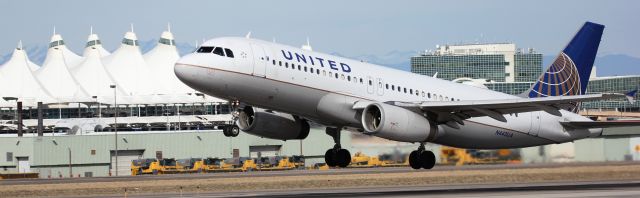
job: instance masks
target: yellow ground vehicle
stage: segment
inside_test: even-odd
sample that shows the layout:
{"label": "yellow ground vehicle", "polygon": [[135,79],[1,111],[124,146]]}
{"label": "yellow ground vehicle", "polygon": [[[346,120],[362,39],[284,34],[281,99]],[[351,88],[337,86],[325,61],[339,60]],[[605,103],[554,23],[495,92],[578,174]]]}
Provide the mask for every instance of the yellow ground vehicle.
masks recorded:
{"label": "yellow ground vehicle", "polygon": [[350,167],[377,167],[382,166],[385,164],[378,158],[380,157],[371,157],[364,154],[360,152],[357,152],[352,158]]}
{"label": "yellow ground vehicle", "polygon": [[203,170],[206,172],[219,171],[225,169],[229,169],[233,168],[232,165],[224,163],[224,159],[216,158],[207,158],[203,160]]}
{"label": "yellow ground vehicle", "polygon": [[170,174],[179,173],[178,168],[176,160],[173,158],[165,158],[158,161],[161,168],[160,173],[165,174]]}
{"label": "yellow ground vehicle", "polygon": [[458,166],[466,164],[490,164],[513,163],[520,163],[520,158],[519,153],[514,151],[510,149],[488,150],[482,150],[464,149],[442,146],[440,156],[441,160],[441,164],[447,164],[454,165]]}
{"label": "yellow ground vehicle", "polygon": [[133,160],[131,165],[131,169],[132,175],[153,174],[159,174],[162,168],[158,160],[151,158],[147,158],[145,159],[141,159]]}
{"label": "yellow ground vehicle", "polygon": [[190,173],[202,172],[203,170],[203,160],[200,158],[190,158],[186,159],[180,159],[176,161],[176,168],[179,172]]}

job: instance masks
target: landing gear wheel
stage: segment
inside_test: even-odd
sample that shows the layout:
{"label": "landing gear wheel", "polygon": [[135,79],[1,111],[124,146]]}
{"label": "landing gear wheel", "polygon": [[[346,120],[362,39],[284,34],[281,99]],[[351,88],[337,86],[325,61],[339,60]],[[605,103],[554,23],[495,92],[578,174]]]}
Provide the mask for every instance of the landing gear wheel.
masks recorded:
{"label": "landing gear wheel", "polygon": [[337,166],[344,168],[348,166],[351,162],[351,158],[350,153],[348,150],[344,149],[340,149],[336,154],[337,164]]}
{"label": "landing gear wheel", "polygon": [[417,150],[413,151],[412,151],[409,156],[409,165],[414,169],[418,169],[422,168],[422,161],[420,159],[420,152]]}
{"label": "landing gear wheel", "polygon": [[229,127],[228,126],[224,126],[223,129],[223,133],[225,137],[229,137],[230,136],[229,133]]}
{"label": "landing gear wheel", "polygon": [[239,135],[240,131],[239,132],[239,127],[235,125],[226,125],[228,126],[224,126],[223,130],[223,134],[227,137],[237,137]]}
{"label": "landing gear wheel", "polygon": [[328,150],[327,150],[324,157],[325,157],[325,161],[327,165],[327,166],[331,167],[335,167],[337,165],[336,158],[336,153],[334,149],[330,149]]}
{"label": "landing gear wheel", "polygon": [[234,125],[230,127],[229,134],[232,137],[237,137],[239,135],[240,131],[238,126]]}
{"label": "landing gear wheel", "polygon": [[418,161],[421,161],[422,168],[427,169],[431,169],[434,167],[435,163],[435,156],[433,152],[431,151],[423,151],[420,155],[420,160]]}

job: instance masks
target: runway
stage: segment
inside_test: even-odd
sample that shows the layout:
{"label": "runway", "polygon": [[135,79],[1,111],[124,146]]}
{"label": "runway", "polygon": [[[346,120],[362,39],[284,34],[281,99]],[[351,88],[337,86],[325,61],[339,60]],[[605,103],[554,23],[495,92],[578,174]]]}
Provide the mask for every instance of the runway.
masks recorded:
{"label": "runway", "polygon": [[468,198],[501,197],[530,198],[538,198],[542,197],[549,198],[598,197],[640,197],[640,181],[608,181],[606,182],[587,182],[557,183],[551,182],[547,183],[507,184],[490,184],[456,185],[426,186],[427,187],[416,186],[360,188],[321,189],[309,190],[273,191],[254,192],[236,192],[214,193],[200,192],[184,193],[135,195],[130,197],[152,198],[161,197],[436,197],[464,197]]}
{"label": "runway", "polygon": [[250,172],[195,174],[131,176],[91,178],[43,179],[0,180],[0,195],[11,197],[51,196],[56,197],[121,197],[125,195],[129,197],[253,197],[257,196],[274,197],[421,197],[427,195],[431,197],[506,197],[590,197],[640,197],[640,163],[632,162],[617,162],[613,163],[580,163],[497,165],[439,166],[431,170],[414,170],[407,167],[385,168],[356,168],[321,170],[302,170],[263,172]]}
{"label": "runway", "polygon": [[333,175],[356,174],[372,174],[395,173],[418,172],[436,172],[466,170],[493,170],[516,169],[545,168],[551,168],[577,166],[585,167],[586,166],[612,166],[635,165],[640,165],[638,162],[597,162],[595,163],[559,163],[537,164],[504,164],[482,165],[450,166],[436,166],[430,170],[414,170],[409,167],[364,168],[339,168],[327,170],[298,170],[276,171],[228,172],[213,173],[197,174],[175,174],[153,175],[98,177],[64,178],[40,179],[22,179],[0,180],[0,185],[60,184],[65,183],[84,183],[125,181],[129,182],[153,180],[182,180],[224,178],[265,177],[291,176],[300,175],[312,176],[317,175]]}

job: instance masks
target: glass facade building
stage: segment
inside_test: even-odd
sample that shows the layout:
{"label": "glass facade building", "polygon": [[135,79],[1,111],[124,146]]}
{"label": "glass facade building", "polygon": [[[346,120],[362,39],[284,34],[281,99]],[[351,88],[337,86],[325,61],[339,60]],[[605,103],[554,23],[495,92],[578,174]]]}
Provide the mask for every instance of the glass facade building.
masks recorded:
{"label": "glass facade building", "polygon": [[532,82],[536,81],[542,72],[542,54],[536,53],[518,53],[514,55],[514,74],[515,82]]}
{"label": "glass facade building", "polygon": [[[587,93],[626,93],[632,90],[637,89],[640,84],[640,76],[617,76],[613,77],[599,77],[591,79],[588,84]],[[638,100],[638,95],[635,98],[636,101],[632,104],[625,98],[614,99],[589,102],[582,103],[581,109],[597,109],[608,110],[631,111],[638,111],[640,108],[640,104]]]}
{"label": "glass facade building", "polygon": [[509,64],[505,60],[504,55],[422,55],[422,56],[411,57],[411,71],[415,73],[432,76],[437,72],[438,74],[438,78],[449,80],[465,77],[477,79],[485,79],[497,82],[505,82],[506,73],[505,72],[505,67]]}
{"label": "glass facade building", "polygon": [[542,71],[542,54],[536,53],[532,48],[525,54],[512,43],[500,43],[496,44],[483,44],[453,45],[437,46],[434,52],[430,53],[428,52],[411,58],[410,62],[412,72],[424,75],[433,76],[436,72],[439,78],[447,80],[452,80],[460,78],[486,79],[495,82],[529,82],[534,81],[538,78]]}

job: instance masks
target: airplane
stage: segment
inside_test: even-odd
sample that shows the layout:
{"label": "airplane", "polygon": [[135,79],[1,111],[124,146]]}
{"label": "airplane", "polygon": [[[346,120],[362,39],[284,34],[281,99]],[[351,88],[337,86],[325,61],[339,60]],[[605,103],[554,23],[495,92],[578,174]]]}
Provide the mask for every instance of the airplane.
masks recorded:
{"label": "airplane", "polygon": [[[402,142],[419,143],[418,148],[410,153],[409,164],[414,169],[432,169],[436,161],[434,153],[424,149],[425,142],[461,148],[485,149],[518,148],[568,142],[580,139],[601,136],[604,127],[637,126],[639,122],[609,121],[593,121],[576,113],[580,102],[617,97],[621,94],[585,94],[590,74],[604,28],[601,24],[586,22],[555,60],[528,91],[516,96],[372,64],[276,43],[245,37],[225,37],[212,39],[205,42],[194,52],[179,59],[173,68],[178,78],[187,85],[205,94],[240,103],[234,112],[235,127],[249,134],[280,140],[305,139],[309,132],[310,122],[326,126],[325,132],[333,138],[335,145],[324,153],[326,164],[332,167],[347,167],[351,161],[350,152],[340,146],[341,131],[345,130]],[[224,135],[235,136],[238,132],[226,126]]]}

